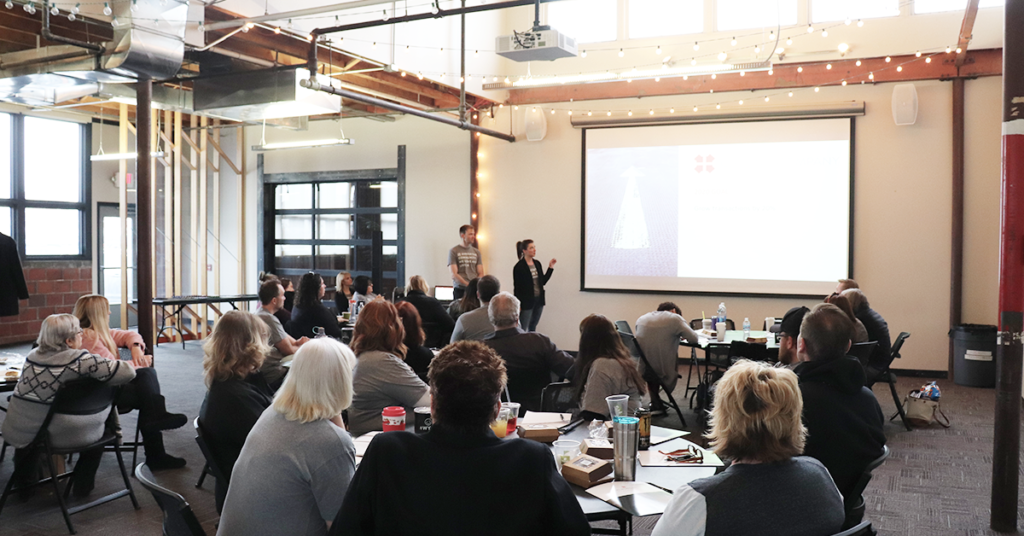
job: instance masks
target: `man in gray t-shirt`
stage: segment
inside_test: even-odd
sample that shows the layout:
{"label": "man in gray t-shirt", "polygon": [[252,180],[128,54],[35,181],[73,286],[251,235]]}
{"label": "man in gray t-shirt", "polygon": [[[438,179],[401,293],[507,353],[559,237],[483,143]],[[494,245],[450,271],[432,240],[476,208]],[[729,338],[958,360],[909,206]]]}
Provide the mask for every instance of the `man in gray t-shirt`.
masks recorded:
{"label": "man in gray t-shirt", "polygon": [[473,246],[476,236],[475,228],[470,225],[463,225],[460,230],[461,243],[450,250],[448,258],[448,266],[453,278],[454,298],[459,300],[464,295],[466,287],[472,279],[484,276],[484,269],[482,263],[482,256],[479,250]]}
{"label": "man in gray t-shirt", "polygon": [[500,284],[497,278],[492,275],[486,275],[479,279],[477,290],[477,296],[481,303],[479,308],[460,315],[457,321],[450,340],[453,343],[460,340],[472,340],[483,341],[494,333],[494,327],[491,323],[488,314],[489,301],[500,291]]}
{"label": "man in gray t-shirt", "polygon": [[287,372],[282,363],[283,359],[294,354],[308,340],[307,336],[297,340],[286,333],[278,318],[273,314],[283,307],[285,297],[283,287],[277,279],[265,281],[261,286],[258,294],[262,305],[256,314],[269,328],[269,337],[268,344],[271,348],[261,369],[267,382],[276,388]]}

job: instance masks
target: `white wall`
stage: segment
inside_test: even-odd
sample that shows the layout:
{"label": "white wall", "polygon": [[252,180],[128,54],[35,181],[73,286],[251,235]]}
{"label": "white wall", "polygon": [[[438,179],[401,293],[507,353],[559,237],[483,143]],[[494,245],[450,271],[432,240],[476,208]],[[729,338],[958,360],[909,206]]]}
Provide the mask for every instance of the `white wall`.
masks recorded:
{"label": "white wall", "polygon": [[[913,333],[898,368],[941,370],[947,369],[951,207],[951,84],[942,82],[916,83],[920,100],[919,118],[914,126],[895,127],[890,111],[892,85],[825,88],[819,93],[803,93],[796,105],[815,102],[866,101],[867,115],[856,118],[854,274],[874,306],[887,320],[894,338],[901,330]],[[580,263],[581,131],[571,127],[564,113],[549,117],[547,138],[540,143],[518,142],[513,144],[484,137],[481,147],[482,246],[489,272],[509,283],[514,262],[513,244],[527,237],[536,240],[541,261],[554,256],[560,261],[547,289],[549,302],[540,328],[563,347],[577,348],[579,320],[594,311],[616,319],[634,320],[668,298],[679,304],[688,318],[715,311],[721,297],[580,292],[579,278]],[[991,322],[995,321],[999,178],[999,78],[967,81],[967,183],[965,303],[965,322]],[[815,300],[728,298],[729,317],[758,324],[765,316],[780,316],[793,305],[813,305]],[[592,106],[602,109],[689,108],[699,96],[674,97],[597,101]],[[814,244],[801,243],[798,229],[787,234],[795,263],[804,255],[815,255]],[[507,128],[510,113],[529,114],[529,106],[515,112],[505,107],[492,124]],[[724,102],[742,97],[728,94],[720,97]]]}

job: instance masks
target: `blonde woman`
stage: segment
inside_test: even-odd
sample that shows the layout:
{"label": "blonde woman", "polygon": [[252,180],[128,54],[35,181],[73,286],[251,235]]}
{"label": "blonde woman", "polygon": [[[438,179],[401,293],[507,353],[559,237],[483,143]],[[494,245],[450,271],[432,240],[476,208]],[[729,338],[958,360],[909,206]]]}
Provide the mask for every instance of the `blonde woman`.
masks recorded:
{"label": "blonde woman", "polygon": [[352,289],[353,279],[349,272],[340,272],[336,277],[335,303],[339,314],[349,310],[349,301],[354,297],[354,290]]}
{"label": "blonde woman", "polygon": [[[136,376],[130,362],[109,359],[89,352],[82,347],[83,333],[77,317],[67,314],[54,314],[43,321],[37,341],[38,347],[28,354],[22,377],[16,386],[2,426],[3,439],[16,448],[13,479],[16,484],[25,484],[34,467],[35,453],[26,448],[33,442],[48,414],[58,392],[67,382],[83,378],[92,378],[113,385],[125,384]],[[48,426],[54,445],[58,447],[68,447],[91,444],[102,437],[109,411],[103,411],[88,415],[55,414]],[[93,488],[95,474],[103,452],[102,448],[82,452],[75,467],[74,492],[77,497],[87,496]]]}
{"label": "blonde woman", "polygon": [[422,276],[416,275],[410,278],[407,295],[404,299],[415,307],[422,321],[425,338],[423,345],[429,348],[439,348],[448,344],[455,326],[455,322],[438,300],[428,294],[429,286]]}
{"label": "blonde woman", "polygon": [[[815,459],[801,456],[807,432],[801,421],[803,404],[796,374],[785,368],[773,368],[766,364],[743,360],[731,367],[717,384],[711,416],[710,446],[720,457],[732,460],[730,467],[715,476],[694,480],[676,490],[663,515],[652,532],[652,536],[712,536],[734,534],[757,534],[761,536],[817,536],[840,532],[845,517],[842,497],[825,467]],[[737,505],[743,505],[742,515],[735,515]]]}
{"label": "blonde woman", "polygon": [[[228,478],[250,431],[266,408],[270,406],[274,393],[260,369],[270,348],[267,344],[270,332],[265,323],[252,313],[240,311],[229,311],[216,323],[212,334],[204,345],[204,377],[208,390],[200,410],[199,419],[215,461]],[[216,506],[220,513],[229,483],[218,480],[216,486]]]}
{"label": "blonde woman", "polygon": [[233,470],[230,487],[220,521],[218,535],[273,535],[284,534],[325,535],[340,507],[355,469],[355,446],[342,421],[341,412],[351,405],[353,394],[353,368],[357,359],[348,347],[330,338],[311,340],[295,354],[291,370],[275,397],[272,406],[264,411],[250,433]]}
{"label": "blonde woman", "polygon": [[107,359],[118,360],[118,348],[131,349],[131,362],[136,371],[136,378],[119,392],[117,406],[124,411],[129,408],[139,410],[138,425],[142,436],[147,465],[154,471],[180,468],[186,465],[186,460],[165,453],[162,431],[179,428],[187,423],[187,417],[182,414],[167,413],[165,399],[160,393],[160,386],[156,371],[152,367],[152,357],[145,354],[145,345],[140,334],[132,331],[110,328],[110,309],[108,300],[100,295],[88,295],[78,298],[72,314],[79,320],[83,333],[83,349]]}

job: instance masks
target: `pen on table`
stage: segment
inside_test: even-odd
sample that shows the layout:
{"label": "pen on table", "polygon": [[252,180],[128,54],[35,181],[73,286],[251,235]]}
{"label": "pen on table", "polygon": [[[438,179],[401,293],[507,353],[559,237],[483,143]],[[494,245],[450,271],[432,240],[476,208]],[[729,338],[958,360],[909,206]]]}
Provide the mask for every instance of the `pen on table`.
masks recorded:
{"label": "pen on table", "polygon": [[673,490],[648,482],[646,482],[650,485],[657,488],[669,493],[670,494],[674,494]]}

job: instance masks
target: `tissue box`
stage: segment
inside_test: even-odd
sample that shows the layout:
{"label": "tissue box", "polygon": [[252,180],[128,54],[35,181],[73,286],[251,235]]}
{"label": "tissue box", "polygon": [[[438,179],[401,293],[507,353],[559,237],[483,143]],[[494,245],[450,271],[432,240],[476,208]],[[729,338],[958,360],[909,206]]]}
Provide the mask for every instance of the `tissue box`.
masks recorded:
{"label": "tissue box", "polygon": [[598,458],[608,460],[613,459],[613,444],[611,439],[598,439],[586,438],[581,446],[581,451],[585,454]]}
{"label": "tissue box", "polygon": [[533,440],[544,443],[551,443],[559,439],[560,432],[557,426],[548,424],[535,424],[531,425],[526,425],[518,427],[518,433],[519,437]]}
{"label": "tissue box", "polygon": [[588,488],[602,482],[603,479],[612,473],[613,465],[606,461],[584,454],[563,465],[561,471],[564,478],[569,482],[584,488]]}

